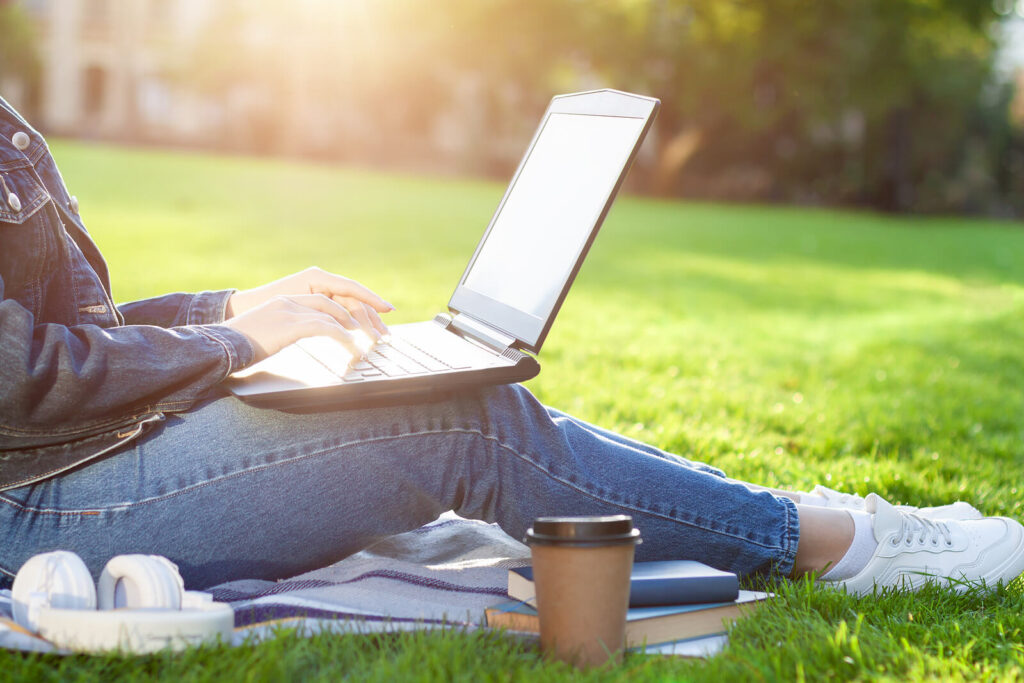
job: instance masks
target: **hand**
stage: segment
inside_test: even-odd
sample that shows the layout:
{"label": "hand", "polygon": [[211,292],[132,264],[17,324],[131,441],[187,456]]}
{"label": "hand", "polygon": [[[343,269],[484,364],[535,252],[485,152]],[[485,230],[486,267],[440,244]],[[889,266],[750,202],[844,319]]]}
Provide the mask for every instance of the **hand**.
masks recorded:
{"label": "hand", "polygon": [[254,289],[237,292],[228,301],[225,324],[239,330],[248,337],[256,349],[258,358],[270,355],[302,337],[322,335],[337,339],[358,357],[362,355],[355,342],[354,331],[361,329],[375,342],[389,331],[378,314],[394,310],[393,306],[357,282],[314,267]]}

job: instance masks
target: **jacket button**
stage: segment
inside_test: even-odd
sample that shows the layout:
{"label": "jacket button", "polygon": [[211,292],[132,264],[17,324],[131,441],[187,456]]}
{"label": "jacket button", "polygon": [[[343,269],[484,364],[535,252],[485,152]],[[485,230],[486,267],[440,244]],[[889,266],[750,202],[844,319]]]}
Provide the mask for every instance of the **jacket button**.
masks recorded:
{"label": "jacket button", "polygon": [[15,212],[20,212],[22,205],[19,197],[14,193],[12,192],[7,195],[7,202],[11,208]]}
{"label": "jacket button", "polygon": [[68,205],[69,208],[76,216],[79,212],[79,204],[78,200],[76,196],[71,196]]}
{"label": "jacket button", "polygon": [[17,149],[24,152],[29,146],[31,141],[28,135],[22,131],[17,131],[12,137],[12,142]]}

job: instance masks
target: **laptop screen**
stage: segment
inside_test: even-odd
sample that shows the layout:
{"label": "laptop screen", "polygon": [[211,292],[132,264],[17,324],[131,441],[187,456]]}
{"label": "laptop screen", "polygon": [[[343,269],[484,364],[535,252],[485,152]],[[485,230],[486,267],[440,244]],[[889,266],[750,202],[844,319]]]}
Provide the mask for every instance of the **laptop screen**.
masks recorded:
{"label": "laptop screen", "polygon": [[519,173],[461,283],[464,287],[542,322],[552,312],[621,176],[646,123],[644,118],[564,113],[550,113]]}

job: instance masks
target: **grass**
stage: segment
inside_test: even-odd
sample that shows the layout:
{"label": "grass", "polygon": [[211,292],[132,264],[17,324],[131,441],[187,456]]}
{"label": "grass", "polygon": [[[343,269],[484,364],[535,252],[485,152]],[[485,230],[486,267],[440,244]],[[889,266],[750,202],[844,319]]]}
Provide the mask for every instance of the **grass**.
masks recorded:
{"label": "grass", "polygon": [[[690,458],[710,461],[742,480],[801,489],[819,483],[862,493],[877,491],[894,501],[933,505],[962,497],[988,513],[1024,517],[1019,489],[1024,453],[1024,234],[1021,224],[966,219],[900,218],[853,212],[667,202],[624,197],[616,204],[540,356],[545,371],[529,385],[545,402]],[[59,143],[53,150],[113,273],[115,299],[124,300],[171,291],[254,285],[313,264],[355,277],[398,305],[391,322],[419,320],[443,307],[502,191],[496,182],[426,178],[276,161],[225,158]],[[1024,595],[1014,587],[988,595],[957,596],[938,589],[911,595],[891,593],[859,599],[817,589],[808,582],[779,583],[780,600],[735,627],[728,651],[704,662],[630,657],[619,667],[587,674],[588,680],[1020,679],[1024,670]],[[286,638],[252,647],[135,659],[0,655],[0,678],[222,678],[566,680],[576,675],[525,647],[485,634]]]}

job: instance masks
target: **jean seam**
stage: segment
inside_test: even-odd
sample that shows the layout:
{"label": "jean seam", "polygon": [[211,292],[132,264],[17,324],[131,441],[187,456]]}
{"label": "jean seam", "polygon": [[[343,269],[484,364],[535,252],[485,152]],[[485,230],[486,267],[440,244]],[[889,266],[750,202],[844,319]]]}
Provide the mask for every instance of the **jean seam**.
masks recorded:
{"label": "jean seam", "polygon": [[[240,470],[202,481],[194,483],[172,492],[135,501],[101,507],[67,510],[27,507],[0,494],[0,502],[25,512],[31,512],[37,514],[74,516],[89,513],[127,510],[139,506],[170,499],[234,477],[266,470],[281,465],[293,463],[320,456],[332,450],[351,447],[369,443],[400,439],[413,436],[443,434],[461,430],[450,429],[442,431],[413,432],[402,435],[389,435],[349,441],[324,446],[311,452]],[[487,437],[481,432],[477,432],[482,436]]]}
{"label": "jean seam", "polygon": [[37,514],[77,516],[85,513],[126,511],[139,506],[167,500],[235,477],[263,471],[277,466],[301,461],[320,456],[331,450],[347,448],[364,444],[399,440],[411,437],[457,433],[475,435],[494,443],[529,465],[542,472],[550,479],[593,499],[626,510],[656,517],[765,548],[781,551],[788,555],[788,545],[776,545],[763,543],[753,539],[676,518],[666,514],[646,509],[639,505],[613,501],[586,490],[558,476],[498,438],[475,429],[451,428],[443,430],[433,430],[396,435],[388,435],[344,442],[291,458],[244,469],[190,485],[173,492],[133,502],[96,508],[77,510],[51,510],[27,507],[0,495],[0,501],[20,510]]}
{"label": "jean seam", "polygon": [[187,309],[185,315],[185,325],[191,325],[198,324],[193,319],[193,313],[194,307],[196,300],[196,295],[192,295],[189,299]]}
{"label": "jean seam", "polygon": [[239,290],[234,288],[224,291],[227,291],[231,293],[222,299],[219,308],[218,320],[215,322],[222,323],[227,319],[227,310],[231,297]]}
{"label": "jean seam", "polygon": [[799,513],[796,503],[787,497],[779,497],[786,510],[784,536],[785,542],[781,549],[784,554],[783,560],[777,564],[778,573],[787,577],[792,571],[794,566],[800,536]]}
{"label": "jean seam", "polygon": [[194,327],[206,337],[217,343],[222,349],[226,356],[226,367],[222,380],[238,368],[239,364],[237,356],[229,343],[223,339],[217,333],[199,326]]}
{"label": "jean seam", "polygon": [[768,544],[743,536],[730,533],[726,531],[703,525],[695,521],[683,520],[665,513],[646,508],[638,503],[618,502],[589,491],[572,482],[565,480],[498,439],[475,430],[469,430],[474,431],[484,438],[493,441],[500,446],[528,464],[541,471],[551,479],[561,484],[593,499],[629,511],[657,517],[670,522],[681,524],[710,533],[716,534],[769,549],[786,551],[782,545]]}

